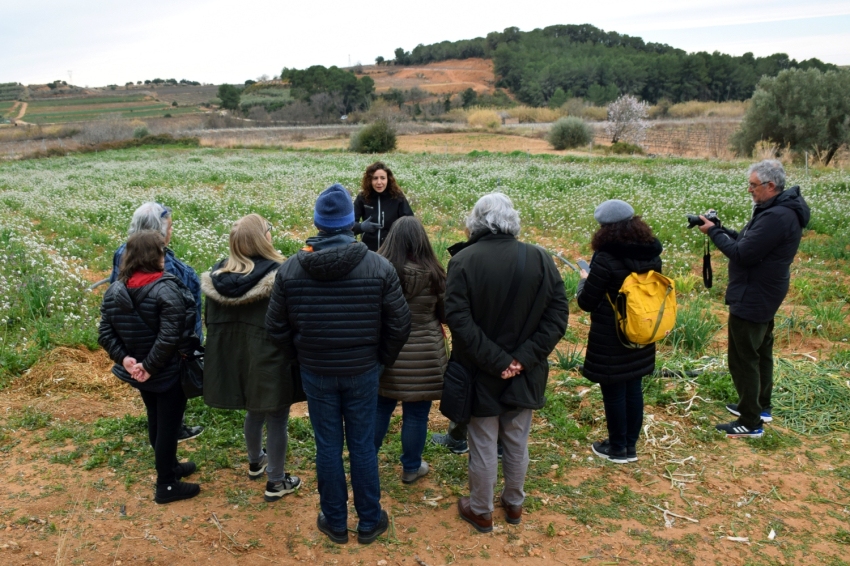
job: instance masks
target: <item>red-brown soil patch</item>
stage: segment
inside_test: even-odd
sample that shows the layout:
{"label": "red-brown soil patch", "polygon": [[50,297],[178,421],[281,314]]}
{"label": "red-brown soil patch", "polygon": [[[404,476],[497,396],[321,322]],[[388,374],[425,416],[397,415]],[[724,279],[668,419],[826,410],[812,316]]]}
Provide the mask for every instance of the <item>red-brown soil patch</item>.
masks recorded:
{"label": "red-brown soil patch", "polygon": [[460,93],[470,87],[480,94],[494,92],[495,78],[492,61],[485,59],[467,59],[442,61],[419,66],[364,66],[361,74],[371,77],[375,82],[375,89],[379,94],[392,89],[409,90],[415,87],[433,94]]}

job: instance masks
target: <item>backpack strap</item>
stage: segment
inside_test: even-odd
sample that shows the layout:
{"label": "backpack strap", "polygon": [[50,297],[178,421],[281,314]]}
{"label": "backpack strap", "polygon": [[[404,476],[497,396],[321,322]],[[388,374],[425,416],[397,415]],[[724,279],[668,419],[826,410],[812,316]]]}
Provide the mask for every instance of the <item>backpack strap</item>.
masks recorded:
{"label": "backpack strap", "polygon": [[668,284],[667,290],[661,304],[655,326],[651,335],[651,339],[654,340],[659,328],[662,321],[666,306],[667,299],[672,291],[674,286]]}

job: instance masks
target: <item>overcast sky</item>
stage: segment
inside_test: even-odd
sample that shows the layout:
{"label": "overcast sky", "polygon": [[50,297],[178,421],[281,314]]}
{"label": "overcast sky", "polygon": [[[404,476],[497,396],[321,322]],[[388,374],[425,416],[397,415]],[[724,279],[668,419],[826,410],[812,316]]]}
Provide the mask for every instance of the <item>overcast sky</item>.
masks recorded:
{"label": "overcast sky", "polygon": [[651,2],[631,0],[580,2],[559,0],[495,1],[430,0],[424,3],[393,0],[338,1],[244,0],[147,0],[141,3],[122,0],[0,0],[0,82],[45,83],[59,78],[79,85],[98,86],[157,78],[187,79],[211,83],[241,83],[246,79],[279,74],[283,67],[304,68],[314,64],[345,66],[359,62],[372,63],[377,55],[390,59],[396,46],[409,50],[422,43],[473,38],[514,25],[524,31],[556,24],[591,24],[603,29],[641,37],[647,41],[666,43],[689,51],[716,51],[737,55],[750,51],[759,57],[781,51],[798,60],[815,57],[838,65],[850,65],[850,0],[655,0]]}

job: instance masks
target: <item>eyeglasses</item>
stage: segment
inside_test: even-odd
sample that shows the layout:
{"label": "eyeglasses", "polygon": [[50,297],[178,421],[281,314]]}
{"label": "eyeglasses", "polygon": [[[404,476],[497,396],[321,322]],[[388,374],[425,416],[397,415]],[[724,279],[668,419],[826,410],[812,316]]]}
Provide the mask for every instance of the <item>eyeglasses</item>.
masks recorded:
{"label": "eyeglasses", "polygon": [[754,189],[760,186],[765,185],[770,183],[770,181],[766,182],[762,182],[757,184],[750,182],[749,185],[749,189]]}
{"label": "eyeglasses", "polygon": [[164,219],[170,216],[172,212],[172,208],[168,207],[161,203],[157,202],[156,204],[160,206],[163,210],[163,211],[160,215],[160,219]]}
{"label": "eyeglasses", "polygon": [[267,226],[266,233],[270,233],[272,229],[272,225],[269,223],[267,223]]}

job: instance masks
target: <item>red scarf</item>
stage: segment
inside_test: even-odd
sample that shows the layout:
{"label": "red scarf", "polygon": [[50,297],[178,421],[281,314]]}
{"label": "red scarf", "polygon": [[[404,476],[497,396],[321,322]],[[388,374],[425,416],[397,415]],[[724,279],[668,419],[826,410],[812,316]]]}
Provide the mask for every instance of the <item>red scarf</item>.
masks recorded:
{"label": "red scarf", "polygon": [[134,273],[127,282],[126,287],[129,288],[137,288],[145,286],[159,279],[163,276],[163,271],[153,273],[141,272],[140,271]]}

